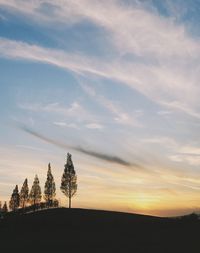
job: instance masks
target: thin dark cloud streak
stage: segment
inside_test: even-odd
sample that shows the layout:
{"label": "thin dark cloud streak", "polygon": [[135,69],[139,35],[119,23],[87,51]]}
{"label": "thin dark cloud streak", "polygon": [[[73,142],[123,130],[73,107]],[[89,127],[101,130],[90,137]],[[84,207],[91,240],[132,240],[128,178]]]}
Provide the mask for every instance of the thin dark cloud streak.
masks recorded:
{"label": "thin dark cloud streak", "polygon": [[96,158],[110,162],[118,163],[119,164],[125,166],[131,166],[132,164],[116,156],[113,156],[102,153],[91,151],[84,149],[80,147],[76,147],[75,149],[80,152],[90,156],[96,157]]}
{"label": "thin dark cloud streak", "polygon": [[24,125],[18,124],[17,123],[16,127],[25,132],[39,139],[63,149],[72,149],[77,151],[81,153],[89,156],[94,157],[107,162],[114,163],[124,166],[129,167],[142,168],[142,166],[136,163],[131,163],[117,156],[105,154],[105,153],[98,152],[89,150],[81,147],[82,146],[77,146],[67,145],[67,144],[45,136],[44,135],[37,132]]}

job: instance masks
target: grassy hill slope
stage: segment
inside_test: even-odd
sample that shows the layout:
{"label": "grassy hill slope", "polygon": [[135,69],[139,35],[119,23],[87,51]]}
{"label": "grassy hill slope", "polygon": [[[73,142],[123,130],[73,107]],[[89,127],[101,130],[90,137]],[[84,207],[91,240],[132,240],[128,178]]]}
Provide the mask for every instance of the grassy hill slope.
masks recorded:
{"label": "grassy hill slope", "polygon": [[72,209],[58,208],[31,213],[17,216],[11,215],[0,222],[0,248],[5,250],[1,252],[53,252],[57,253],[68,252],[102,252],[100,253],[109,252],[158,253],[200,253],[200,221],[192,218],[178,219],[172,219],[133,214],[104,211],[79,209]]}

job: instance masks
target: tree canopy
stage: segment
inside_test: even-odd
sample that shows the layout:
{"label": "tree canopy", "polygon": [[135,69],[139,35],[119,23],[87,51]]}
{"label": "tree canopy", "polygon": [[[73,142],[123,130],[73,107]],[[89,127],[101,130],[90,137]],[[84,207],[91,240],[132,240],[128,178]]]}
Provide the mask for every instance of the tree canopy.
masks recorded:
{"label": "tree canopy", "polygon": [[72,158],[71,154],[68,153],[67,156],[67,160],[65,165],[64,166],[64,172],[61,181],[61,186],[60,188],[63,193],[68,197],[69,201],[69,208],[71,208],[71,199],[75,194],[77,190],[77,178],[76,174],[72,160]]}
{"label": "tree canopy", "polygon": [[42,197],[40,184],[39,181],[38,177],[36,174],[31,190],[29,196],[29,202],[33,205],[40,203]]}
{"label": "tree canopy", "polygon": [[29,194],[28,181],[26,178],[21,189],[20,194],[20,207],[25,208],[28,201]]}
{"label": "tree canopy", "polygon": [[44,198],[45,200],[48,204],[50,206],[55,198],[56,194],[56,188],[54,180],[54,178],[51,171],[51,166],[49,162],[48,166],[47,177],[45,184],[44,191]]}
{"label": "tree canopy", "polygon": [[17,187],[15,187],[11,196],[11,198],[9,204],[9,208],[14,211],[18,209],[19,205],[20,198],[18,189],[18,185],[15,186]]}

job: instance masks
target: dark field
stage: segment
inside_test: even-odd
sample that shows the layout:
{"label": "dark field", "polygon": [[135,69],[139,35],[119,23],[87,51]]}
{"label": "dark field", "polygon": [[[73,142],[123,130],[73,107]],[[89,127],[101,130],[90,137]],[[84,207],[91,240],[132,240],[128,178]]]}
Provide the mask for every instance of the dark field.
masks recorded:
{"label": "dark field", "polygon": [[78,209],[71,209],[59,208],[57,209],[46,210],[22,215],[10,215],[0,222],[0,252],[53,252],[57,253],[68,252],[109,252],[158,253],[200,253],[200,221],[193,215],[178,219],[161,218],[141,215],[102,211]]}

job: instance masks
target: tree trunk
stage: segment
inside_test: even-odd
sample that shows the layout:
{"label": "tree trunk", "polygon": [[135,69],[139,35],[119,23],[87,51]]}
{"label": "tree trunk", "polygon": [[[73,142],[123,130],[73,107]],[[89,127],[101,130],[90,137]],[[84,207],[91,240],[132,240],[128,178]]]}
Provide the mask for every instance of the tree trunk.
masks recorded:
{"label": "tree trunk", "polygon": [[71,195],[69,198],[69,208],[71,208]]}
{"label": "tree trunk", "polygon": [[25,201],[23,201],[23,205],[22,210],[23,208],[23,213],[25,213]]}
{"label": "tree trunk", "polygon": [[70,176],[69,187],[69,208],[71,208],[71,178]]}

